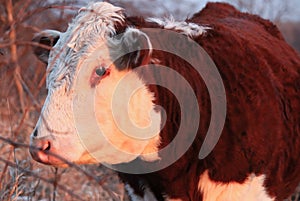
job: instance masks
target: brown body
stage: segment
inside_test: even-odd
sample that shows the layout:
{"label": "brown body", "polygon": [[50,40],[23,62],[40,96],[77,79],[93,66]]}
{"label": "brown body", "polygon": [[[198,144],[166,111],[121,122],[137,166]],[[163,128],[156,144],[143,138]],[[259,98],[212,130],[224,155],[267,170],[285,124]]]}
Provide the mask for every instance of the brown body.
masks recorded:
{"label": "brown body", "polygon": [[[270,199],[280,201],[292,194],[300,181],[300,57],[284,40],[277,28],[272,23],[257,16],[243,13],[226,4],[217,3],[210,4],[186,22],[205,25],[211,28],[205,35],[196,36],[191,38],[205,49],[216,65],[223,80],[226,92],[227,110],[225,125],[220,139],[210,154],[204,159],[198,159],[198,154],[208,128],[211,114],[209,95],[204,82],[187,63],[166,52],[154,50],[151,55],[152,61],[156,60],[160,61],[159,65],[168,66],[177,71],[188,81],[197,95],[201,119],[196,137],[192,145],[182,157],[167,168],[148,174],[132,174],[120,173],[120,177],[132,188],[134,193],[143,199],[146,195],[145,186],[149,189],[157,200],[163,200],[171,198],[183,200],[204,200],[205,188],[200,185],[202,176],[207,173],[211,182],[219,183],[224,186],[228,184],[244,185],[251,174],[258,176],[263,175],[264,180],[262,186]],[[149,86],[149,90],[155,97],[154,103],[163,107],[168,115],[165,125],[159,133],[160,139],[159,150],[167,146],[175,136],[180,122],[180,108],[175,97],[165,89],[155,86]],[[146,22],[143,18],[127,17],[123,23],[116,25],[116,33],[122,33],[129,26],[134,26],[138,29],[145,28],[164,28],[163,26],[152,22]],[[159,158],[173,158],[172,154],[179,150],[185,140],[184,137],[168,155],[160,155]],[[177,79],[170,77],[166,78],[159,75],[153,75],[154,80],[168,79],[175,84]],[[39,161],[50,164],[52,162],[39,159],[39,153],[32,151],[33,156]],[[163,44],[164,38],[160,38],[157,32],[157,40],[152,43]],[[123,71],[122,62],[116,64],[116,68]],[[144,160],[139,157],[125,165]],[[143,165],[150,165],[153,161],[145,161]],[[183,93],[185,89],[177,89]],[[193,116],[186,119],[192,121]],[[193,57],[193,53],[186,52]],[[151,61],[148,57],[146,61]],[[136,66],[131,66],[132,70]]]}

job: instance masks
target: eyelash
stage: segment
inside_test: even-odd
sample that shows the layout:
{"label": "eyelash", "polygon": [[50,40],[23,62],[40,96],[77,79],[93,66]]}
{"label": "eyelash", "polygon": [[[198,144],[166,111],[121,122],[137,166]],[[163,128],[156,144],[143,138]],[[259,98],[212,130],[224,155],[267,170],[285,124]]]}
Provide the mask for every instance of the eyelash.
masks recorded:
{"label": "eyelash", "polygon": [[91,87],[94,87],[99,84],[100,81],[104,78],[108,76],[109,76],[110,72],[110,69],[108,68],[106,68],[102,66],[95,68],[95,70],[94,70],[90,80]]}

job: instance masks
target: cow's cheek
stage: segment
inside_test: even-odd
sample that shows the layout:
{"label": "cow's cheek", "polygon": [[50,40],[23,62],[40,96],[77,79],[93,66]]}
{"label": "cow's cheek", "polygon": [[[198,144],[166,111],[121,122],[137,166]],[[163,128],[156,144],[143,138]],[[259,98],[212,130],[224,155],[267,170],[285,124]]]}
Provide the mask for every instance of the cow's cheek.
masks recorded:
{"label": "cow's cheek", "polygon": [[56,137],[56,141],[53,141],[53,145],[54,149],[53,148],[53,153],[58,155],[67,160],[68,162],[80,164],[84,163],[86,161],[91,161],[92,158],[87,149],[82,143],[82,141],[78,135],[74,133],[72,135],[66,136]]}

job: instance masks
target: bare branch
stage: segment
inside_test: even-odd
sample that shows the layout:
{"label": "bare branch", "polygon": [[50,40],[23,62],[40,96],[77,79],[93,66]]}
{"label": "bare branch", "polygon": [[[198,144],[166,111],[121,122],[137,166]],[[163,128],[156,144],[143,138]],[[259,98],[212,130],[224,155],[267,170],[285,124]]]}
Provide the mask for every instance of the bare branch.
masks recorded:
{"label": "bare branch", "polygon": [[4,16],[2,15],[0,15],[0,20],[4,25],[6,22],[6,20]]}
{"label": "bare branch", "polygon": [[16,33],[14,17],[13,9],[13,5],[12,0],[7,0],[6,6],[8,23],[9,23],[10,27],[9,37],[11,42],[10,49],[11,63],[14,67],[14,78],[15,84],[17,88],[19,95],[21,107],[23,112],[25,111],[24,99],[24,95],[22,85],[20,81],[21,77],[21,69],[18,62],[17,46],[15,42],[16,42]]}
{"label": "bare branch", "polygon": [[26,13],[22,19],[20,19],[20,22],[23,22],[27,20],[31,17],[37,14],[39,14],[47,10],[52,9],[68,10],[72,10],[76,11],[80,9],[80,7],[64,5],[50,5],[43,7],[34,9],[33,11],[28,11],[30,12]]}
{"label": "bare branch", "polygon": [[[29,176],[32,176],[41,180],[48,183],[52,184],[54,180],[43,177],[37,174],[32,171],[19,167],[16,164],[1,157],[0,156],[0,161],[4,162],[5,163],[9,166],[15,168],[17,168],[19,171],[24,173]],[[76,198],[78,200],[82,200],[81,197],[73,193],[72,190],[67,189],[64,185],[58,184],[56,185],[62,190],[68,193],[68,194],[72,196],[72,198]]]}
{"label": "bare branch", "polygon": [[[72,167],[79,172],[84,174],[89,180],[93,180],[105,190],[111,197],[116,198],[116,193],[111,190],[104,185],[102,185],[106,182],[107,178],[106,176],[99,178],[84,170],[79,166],[71,162],[56,154],[49,152],[48,155],[53,156],[67,164],[68,166]],[[7,143],[11,145],[15,148],[28,148],[40,150],[39,149],[38,147],[33,147],[27,144],[13,141],[15,140],[8,139],[4,137],[0,136],[0,140]],[[59,186],[58,184],[57,187],[61,188],[60,184]],[[0,160],[4,160],[6,159],[1,159],[0,157]],[[16,166],[15,163],[14,166]],[[51,183],[53,182],[52,180]]]}
{"label": "bare branch", "polygon": [[49,50],[51,50],[51,47],[47,45],[41,44],[37,42],[29,41],[15,41],[17,42],[12,42],[1,44],[0,43],[0,48],[4,48],[9,47],[14,44],[21,46],[34,46],[43,48]]}
{"label": "bare branch", "polygon": [[[71,167],[73,167],[73,168],[87,176],[88,179],[96,181],[98,184],[102,185],[105,181],[105,179],[104,178],[100,178],[100,179],[96,177],[88,172],[84,170],[79,166],[71,162],[56,154],[50,153],[46,153],[49,154],[51,156],[53,156],[62,161]],[[37,147],[33,147],[25,143],[16,142],[16,141],[0,136],[0,140],[7,143],[11,145],[15,148],[30,148],[39,150],[39,148]]]}

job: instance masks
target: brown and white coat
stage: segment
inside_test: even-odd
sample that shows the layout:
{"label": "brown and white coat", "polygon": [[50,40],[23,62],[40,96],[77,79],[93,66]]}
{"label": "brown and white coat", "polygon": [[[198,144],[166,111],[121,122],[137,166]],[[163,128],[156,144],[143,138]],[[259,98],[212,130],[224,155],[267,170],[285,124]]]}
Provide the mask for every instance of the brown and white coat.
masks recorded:
{"label": "brown and white coat", "polygon": [[[42,43],[55,45],[48,56],[49,52],[40,48],[34,50],[48,65],[47,85],[49,92],[36,127],[31,137],[32,146],[40,149],[31,149],[32,157],[42,163],[59,166],[65,166],[64,161],[48,153],[58,154],[68,161],[80,164],[101,162],[111,164],[116,167],[138,162],[145,166],[156,163],[165,158],[172,158],[185,140],[181,139],[168,154],[158,154],[158,150],[168,145],[174,138],[179,128],[181,111],[178,101],[170,92],[162,87],[144,84],[143,76],[133,71],[136,67],[147,64],[167,66],[180,73],[188,82],[196,94],[201,116],[195,140],[186,152],[176,162],[165,168],[151,173],[139,174],[119,173],[132,200],[233,201],[277,201],[285,199],[293,192],[300,181],[300,57],[285,41],[274,24],[257,16],[239,12],[230,5],[219,3],[210,3],[201,11],[184,22],[177,22],[172,19],[144,19],[140,17],[126,17],[122,9],[107,3],[95,3],[81,9],[65,33],[46,31],[36,36],[34,40]],[[155,49],[143,50],[127,55],[110,65],[105,78],[99,79],[95,67],[106,67],[111,61],[111,55],[121,47],[130,48],[131,43],[135,43],[137,37],[147,46],[163,44],[166,40],[157,32],[156,40],[152,41],[141,28],[167,29],[185,35],[202,46],[215,63],[222,78],[226,92],[227,110],[225,123],[220,139],[210,154],[203,159],[197,158],[210,122],[211,104],[208,91],[200,75],[195,72],[187,62],[169,53]],[[114,123],[110,104],[116,84],[125,76],[130,76],[122,89],[125,94],[130,92],[132,87],[141,87],[131,99],[129,105],[129,114],[118,118],[130,117],[131,121],[142,127],[152,122],[155,126],[153,138],[143,141],[133,139],[124,134]],[[129,154],[121,154],[112,149],[107,142],[98,142],[90,143],[89,152],[77,135],[79,125],[75,126],[76,118],[73,111],[74,104],[84,104],[85,98],[82,94],[93,94],[95,98],[95,113],[86,113],[80,117],[86,136],[91,139],[98,132],[89,122],[97,121],[110,143]],[[168,79],[172,84],[176,84],[176,78],[163,75],[153,75],[154,80]],[[120,96],[116,105],[118,111],[127,106],[124,97]],[[163,127],[161,129],[162,114],[157,106],[164,108],[167,116]],[[123,38],[113,41],[114,36],[123,33]],[[97,161],[91,155],[91,150],[98,153]],[[189,52],[189,47],[185,47],[189,56],[193,59],[193,52]],[[178,87],[179,93],[185,93],[186,89]],[[193,121],[194,117],[190,116],[186,121]],[[122,119],[126,127],[127,119]]]}

